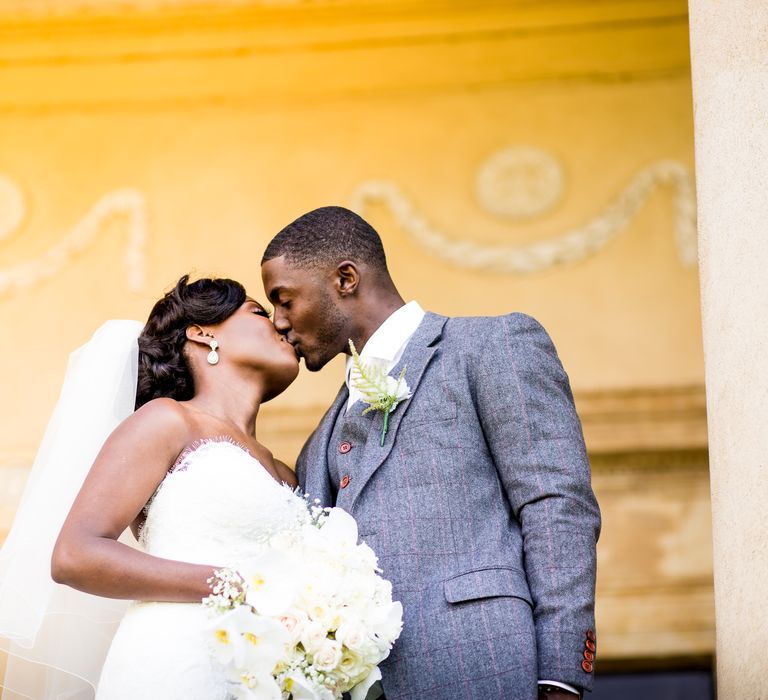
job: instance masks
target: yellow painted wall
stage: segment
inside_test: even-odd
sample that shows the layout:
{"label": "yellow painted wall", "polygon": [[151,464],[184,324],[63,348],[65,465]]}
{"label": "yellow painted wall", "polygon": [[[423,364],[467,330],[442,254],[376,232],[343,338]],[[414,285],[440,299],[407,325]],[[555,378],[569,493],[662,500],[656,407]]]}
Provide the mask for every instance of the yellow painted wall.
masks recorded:
{"label": "yellow painted wall", "polygon": [[[660,29],[641,17],[628,23],[626,2],[601,10],[615,26],[595,26],[598,3],[582,3],[582,16],[570,9],[571,27],[550,29],[567,3],[537,14],[525,5],[482,3],[475,16],[500,25],[496,32],[461,25],[471,10],[451,2],[455,16],[440,15],[440,4],[406,3],[372,19],[366,14],[382,6],[360,2],[341,8],[332,3],[302,31],[312,36],[328,30],[337,38],[330,46],[291,43],[290,8],[260,10],[273,25],[260,25],[259,9],[235,6],[212,27],[201,27],[199,13],[164,15],[162,8],[120,20],[112,16],[32,17],[2,25],[4,62],[0,77],[0,172],[21,187],[27,207],[24,223],[0,243],[0,270],[35,259],[80,221],[100,198],[119,188],[135,188],[145,200],[147,213],[146,280],[139,292],[130,292],[123,268],[127,235],[118,222],[103,229],[95,241],[50,280],[0,297],[0,324],[13,333],[14,359],[0,368],[2,392],[13,400],[0,404],[1,453],[29,457],[57,391],[67,351],[83,341],[104,318],[145,317],[153,300],[182,273],[225,274],[241,279],[259,296],[259,256],[270,237],[295,216],[318,205],[349,202],[356,185],[375,177],[396,181],[415,208],[450,237],[484,243],[530,243],[581,225],[600,212],[644,165],[667,157],[692,166],[690,88],[686,57],[685,23],[667,16]],[[619,238],[586,261],[523,277],[465,270],[434,258],[412,241],[383,206],[365,212],[382,233],[401,292],[435,311],[451,314],[500,313],[519,309],[535,315],[551,330],[577,389],[699,384],[702,378],[696,269],[682,265],[675,250],[671,193],[660,189]],[[566,176],[563,198],[551,212],[527,222],[510,221],[482,209],[473,193],[478,169],[493,153],[510,146],[535,146],[559,158]],[[324,403],[338,382],[337,367],[317,376],[303,376],[281,401],[287,404]],[[546,75],[554,48],[565,54],[561,64],[587,63],[576,76]],[[497,59],[525,58],[526,67],[506,79]],[[383,22],[390,39],[356,43],[357,34],[370,35]],[[632,66],[615,65],[631,39],[643,54],[631,56]],[[403,88],[368,86],[386,76],[402,75]],[[323,62],[338,73],[317,75],[311,67]],[[238,91],[240,82],[254,86],[252,99]],[[294,87],[281,83],[283,59]],[[487,69],[499,74],[493,84],[484,84]],[[660,70],[657,53],[672,56]],[[205,55],[211,43],[225,55]],[[356,10],[361,30],[348,16]],[[269,52],[257,40],[279,47]],[[431,17],[436,29],[423,28]]]}
{"label": "yellow painted wall", "polygon": [[[67,355],[107,317],[145,318],[154,300],[182,273],[229,275],[244,282],[251,293],[262,299],[258,261],[267,242],[284,224],[315,206],[350,203],[357,187],[375,178],[395,182],[415,210],[449,238],[480,244],[525,245],[556,237],[597,217],[646,165],[668,158],[692,170],[693,148],[686,5],[683,0],[564,0],[547,2],[377,1],[60,3],[51,0],[34,4],[9,2],[0,7],[0,177],[0,277],[0,327],[5,330],[0,376],[0,535],[8,526],[28,467],[59,389]],[[587,397],[632,391],[667,391],[701,385],[703,377],[696,268],[681,262],[675,242],[673,190],[663,187],[652,192],[621,235],[584,260],[523,276],[468,269],[439,259],[416,242],[386,204],[371,205],[363,212],[382,234],[393,272],[404,296],[445,315],[494,314],[517,310],[535,315],[551,331],[576,390]],[[557,158],[565,175],[563,194],[552,210],[529,220],[512,220],[485,210],[475,194],[477,172],[491,156],[509,147],[537,147]],[[28,281],[43,254],[74,229],[103,197],[126,188],[143,201],[146,215],[145,280],[132,291],[125,269],[128,225],[125,215],[95,227],[95,238],[53,275],[27,287],[2,290],[3,276]],[[318,375],[305,374],[265,412],[264,440],[290,462],[342,379],[338,360]],[[13,186],[23,192],[24,222],[12,226]],[[295,415],[297,428],[269,420],[269,415]],[[709,648],[706,629],[694,652]],[[623,449],[637,448],[630,428]]]}
{"label": "yellow painted wall", "polygon": [[[509,94],[495,92],[473,100],[453,95],[323,105],[263,114],[228,109],[143,115],[81,114],[4,118],[0,140],[2,170],[22,186],[30,208],[23,228],[2,247],[3,264],[20,263],[38,255],[84,216],[99,197],[127,185],[142,192],[147,207],[146,282],[139,294],[129,291],[123,265],[126,234],[116,222],[53,278],[0,300],[0,325],[12,330],[16,352],[1,370],[3,393],[14,398],[0,407],[5,447],[24,450],[41,431],[68,350],[84,340],[103,318],[145,317],[153,300],[183,272],[228,275],[240,279],[260,297],[259,259],[268,239],[295,216],[318,205],[347,202],[359,181],[382,175],[395,180],[432,221],[457,238],[486,241],[529,241],[583,222],[596,212],[650,159],[673,156],[691,162],[687,83],[572,87],[565,105],[561,90],[521,89]],[[468,271],[434,259],[412,242],[382,206],[368,215],[385,240],[394,275],[404,295],[435,311],[456,315],[523,310],[539,318],[552,332],[577,389],[699,383],[702,375],[695,269],[681,267],[674,246],[669,196],[656,194],[622,237],[585,262],[523,277]],[[567,168],[568,188],[563,203],[541,223],[511,225],[484,214],[473,199],[473,179],[478,164],[500,146],[531,143],[561,156]],[[324,402],[338,382],[338,371],[303,377],[283,400]]]}

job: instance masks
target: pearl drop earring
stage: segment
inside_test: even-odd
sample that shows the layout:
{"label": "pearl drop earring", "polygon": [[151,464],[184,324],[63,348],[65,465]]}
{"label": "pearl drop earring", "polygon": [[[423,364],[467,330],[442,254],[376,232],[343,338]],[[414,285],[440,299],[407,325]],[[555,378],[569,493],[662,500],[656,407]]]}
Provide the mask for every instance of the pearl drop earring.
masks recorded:
{"label": "pearl drop earring", "polygon": [[210,352],[207,356],[207,362],[211,365],[216,365],[219,361],[219,356],[217,350],[219,346],[217,340],[211,340],[209,344],[211,348]]}

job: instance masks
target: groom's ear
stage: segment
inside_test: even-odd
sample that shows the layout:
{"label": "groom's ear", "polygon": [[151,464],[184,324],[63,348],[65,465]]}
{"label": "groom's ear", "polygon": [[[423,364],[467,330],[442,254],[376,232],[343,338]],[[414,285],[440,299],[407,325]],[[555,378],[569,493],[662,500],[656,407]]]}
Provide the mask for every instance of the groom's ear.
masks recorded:
{"label": "groom's ear", "polygon": [[348,260],[340,263],[335,270],[334,283],[336,290],[341,296],[348,296],[354,294],[358,287],[360,279],[360,270],[354,262]]}

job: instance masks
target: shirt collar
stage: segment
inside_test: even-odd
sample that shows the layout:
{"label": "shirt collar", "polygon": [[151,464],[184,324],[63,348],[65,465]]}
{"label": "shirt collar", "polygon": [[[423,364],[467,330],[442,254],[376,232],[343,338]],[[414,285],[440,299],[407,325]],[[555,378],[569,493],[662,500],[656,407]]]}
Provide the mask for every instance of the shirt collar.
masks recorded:
{"label": "shirt collar", "polygon": [[[398,309],[387,318],[372,335],[359,353],[361,358],[382,360],[388,365],[393,365],[398,360],[411,337],[423,320],[425,312],[416,301],[411,301]],[[353,359],[349,356],[346,363],[346,377],[348,381]]]}

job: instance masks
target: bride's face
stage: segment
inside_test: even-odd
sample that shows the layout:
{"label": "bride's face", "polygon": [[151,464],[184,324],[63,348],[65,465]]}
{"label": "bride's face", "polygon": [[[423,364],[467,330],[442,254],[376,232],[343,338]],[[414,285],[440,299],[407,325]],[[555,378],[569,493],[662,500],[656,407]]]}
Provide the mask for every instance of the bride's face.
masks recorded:
{"label": "bride's face", "polygon": [[299,369],[299,362],[294,348],[282,335],[277,332],[266,310],[255,300],[248,297],[238,310],[215,328],[214,335],[219,347],[218,352],[222,360],[256,370],[267,380],[267,391],[264,400],[272,398],[283,391],[297,376]]}

